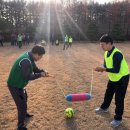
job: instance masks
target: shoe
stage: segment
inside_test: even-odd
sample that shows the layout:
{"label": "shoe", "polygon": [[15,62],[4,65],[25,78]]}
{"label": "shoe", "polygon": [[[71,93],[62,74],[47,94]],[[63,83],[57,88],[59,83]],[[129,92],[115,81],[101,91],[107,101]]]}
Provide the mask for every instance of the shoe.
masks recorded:
{"label": "shoe", "polygon": [[122,120],[115,120],[115,119],[110,123],[113,128],[114,126],[114,128],[119,126],[122,122]]}
{"label": "shoe", "polygon": [[26,114],[26,118],[30,118],[34,116],[35,115],[32,115],[28,113]]}
{"label": "shoe", "polygon": [[17,130],[27,130],[27,128],[25,127],[19,127],[21,128],[17,128]]}
{"label": "shoe", "polygon": [[32,115],[28,113],[27,112],[26,117],[24,121],[26,127],[27,125],[31,120],[34,115]]}
{"label": "shoe", "polygon": [[95,111],[97,113],[104,113],[108,112],[108,109],[103,109],[99,107],[100,108],[96,108]]}

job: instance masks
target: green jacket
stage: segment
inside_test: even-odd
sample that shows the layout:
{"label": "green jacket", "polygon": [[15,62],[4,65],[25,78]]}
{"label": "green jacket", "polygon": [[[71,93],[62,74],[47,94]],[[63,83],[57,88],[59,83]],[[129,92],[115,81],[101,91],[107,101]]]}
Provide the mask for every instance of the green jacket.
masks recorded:
{"label": "green jacket", "polygon": [[11,86],[19,88],[23,88],[28,84],[28,80],[25,79],[22,73],[20,62],[25,59],[29,60],[30,64],[30,73],[34,72],[33,71],[33,64],[29,57],[27,52],[25,53],[23,53],[15,62],[12,68],[7,81],[8,86]]}

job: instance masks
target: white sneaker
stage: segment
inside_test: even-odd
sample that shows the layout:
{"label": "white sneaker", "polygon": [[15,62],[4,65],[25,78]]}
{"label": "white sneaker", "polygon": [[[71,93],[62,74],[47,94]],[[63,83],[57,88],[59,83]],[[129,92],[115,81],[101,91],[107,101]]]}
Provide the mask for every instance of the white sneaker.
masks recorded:
{"label": "white sneaker", "polygon": [[97,113],[104,113],[108,112],[108,109],[103,109],[99,107],[100,108],[96,108],[95,111]]}
{"label": "white sneaker", "polygon": [[115,119],[110,123],[113,128],[114,126],[114,128],[119,126],[122,122],[121,120],[115,120]]}

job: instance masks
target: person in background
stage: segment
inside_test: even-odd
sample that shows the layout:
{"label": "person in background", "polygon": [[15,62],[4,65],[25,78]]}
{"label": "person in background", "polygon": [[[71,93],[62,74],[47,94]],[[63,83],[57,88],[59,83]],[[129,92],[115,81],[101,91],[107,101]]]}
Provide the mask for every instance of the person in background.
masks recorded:
{"label": "person in background", "polygon": [[26,45],[26,38],[24,32],[22,35],[22,45]]}
{"label": "person in background", "polygon": [[70,35],[69,37],[69,41],[68,39],[69,43],[69,47],[73,46],[72,45],[73,39]]}
{"label": "person in background", "polygon": [[30,37],[28,33],[27,33],[25,37],[26,41],[26,45],[29,45],[30,41]]}
{"label": "person in background", "polygon": [[54,45],[55,42],[54,33],[52,33],[50,39],[52,45]]}
{"label": "person in background", "polygon": [[21,50],[22,46],[22,42],[23,38],[21,34],[19,34],[17,38],[18,44],[18,46]]}
{"label": "person in background", "polygon": [[4,39],[2,35],[0,33],[0,43],[2,47],[3,45],[3,39]]}
{"label": "person in background", "polygon": [[64,43],[63,50],[67,49],[69,47],[68,40],[68,35],[66,35],[64,39]]}

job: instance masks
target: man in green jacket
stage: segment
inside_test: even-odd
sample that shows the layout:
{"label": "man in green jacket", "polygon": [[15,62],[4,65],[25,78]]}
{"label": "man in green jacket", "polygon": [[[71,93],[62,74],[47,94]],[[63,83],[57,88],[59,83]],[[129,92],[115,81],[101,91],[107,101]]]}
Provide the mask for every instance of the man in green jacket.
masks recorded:
{"label": "man in green jacket", "polygon": [[106,92],[104,98],[104,100],[102,104],[99,108],[95,109],[96,114],[97,113],[100,113],[107,112],[110,105],[113,97],[115,93],[115,106],[116,104],[114,120],[111,122],[111,126],[113,127],[117,127],[121,124],[122,120],[122,116],[124,111],[124,100],[125,96],[129,81],[129,70],[128,65],[121,51],[114,46],[113,45],[113,41],[111,37],[109,35],[105,34],[100,38],[100,42],[101,48],[105,51],[104,56],[104,65],[103,67],[99,66],[95,68],[95,71],[102,72],[107,72],[109,79],[107,86]]}
{"label": "man in green jacket", "polygon": [[44,77],[48,76],[48,73],[45,71],[40,69],[36,66],[35,61],[39,61],[43,56],[45,53],[45,51],[43,47],[39,45],[35,45],[30,52],[26,52],[24,53],[16,59],[9,75],[7,83],[8,85],[9,90],[14,100],[17,107],[18,113],[18,126],[17,130],[27,130],[26,126],[25,125],[25,120],[28,118],[34,116],[27,113],[27,93],[25,89],[25,87],[28,83],[30,80],[34,80],[40,78],[40,77]]}

